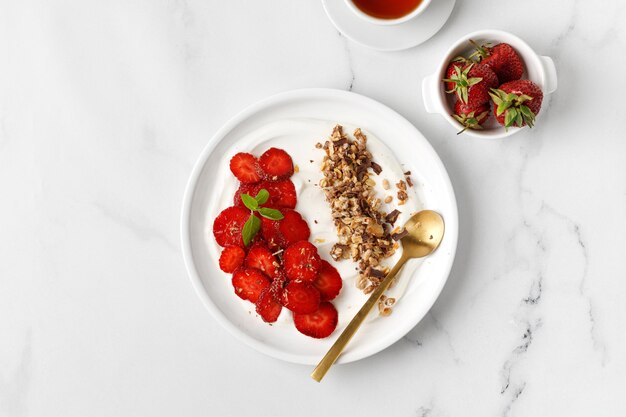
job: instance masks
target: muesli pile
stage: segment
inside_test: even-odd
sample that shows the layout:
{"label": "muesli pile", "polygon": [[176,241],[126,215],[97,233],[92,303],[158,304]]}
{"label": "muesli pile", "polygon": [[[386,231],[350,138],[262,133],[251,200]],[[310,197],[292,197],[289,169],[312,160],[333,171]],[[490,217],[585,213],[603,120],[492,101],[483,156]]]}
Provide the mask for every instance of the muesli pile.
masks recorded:
{"label": "muesli pile", "polygon": [[[380,175],[382,171],[381,166],[374,162],[371,154],[367,149],[367,138],[358,127],[354,132],[354,141],[345,135],[341,126],[336,124],[329,139],[323,145],[319,143],[315,146],[325,151],[321,169],[324,177],[319,183],[330,205],[333,219],[339,240],[331,249],[331,255],[336,261],[350,258],[358,264],[359,277],[355,285],[367,294],[373,291],[379,284],[390,269],[380,264],[384,259],[393,255],[399,246],[397,242],[403,235],[394,226],[400,212],[395,209],[388,214],[381,209],[382,201],[377,196],[374,188],[376,184],[371,174]],[[398,200],[401,205],[407,200],[406,184],[402,183],[403,187],[398,186]],[[384,190],[389,188],[388,181],[383,179]],[[393,302],[389,299],[387,306]]]}

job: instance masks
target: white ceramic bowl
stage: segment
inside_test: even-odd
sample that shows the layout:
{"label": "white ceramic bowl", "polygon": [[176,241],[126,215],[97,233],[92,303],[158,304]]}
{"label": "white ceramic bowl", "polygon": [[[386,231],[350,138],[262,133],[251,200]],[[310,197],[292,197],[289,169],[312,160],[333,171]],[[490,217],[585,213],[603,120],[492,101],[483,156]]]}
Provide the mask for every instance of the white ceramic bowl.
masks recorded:
{"label": "white ceramic bowl", "polygon": [[396,19],[383,19],[374,17],[367,14],[362,11],[354,4],[352,0],[345,0],[345,2],[351,11],[358,16],[367,22],[379,25],[394,25],[403,23],[408,21],[416,17],[426,10],[431,1],[432,0],[424,0],[410,13],[406,15]]}
{"label": "white ceramic bowl", "polygon": [[[453,112],[453,95],[445,93],[444,84],[441,80],[445,77],[445,72],[450,61],[459,55],[468,56],[473,48],[469,42],[470,38],[480,45],[488,42],[492,44],[504,42],[510,44],[519,54],[525,65],[525,71],[522,78],[528,79],[539,85],[543,91],[544,97],[541,111],[538,118],[546,111],[548,95],[554,92],[557,88],[557,74],[553,60],[549,57],[537,55],[533,49],[523,40],[508,32],[497,30],[481,30],[466,35],[457,40],[447,52],[440,62],[437,72],[425,78],[422,84],[422,93],[426,111],[430,113],[440,113],[457,131],[463,128],[452,116]],[[463,134],[468,136],[491,139],[503,138],[514,134],[528,127],[518,128],[511,128],[507,130],[495,122],[481,130],[466,130]]]}

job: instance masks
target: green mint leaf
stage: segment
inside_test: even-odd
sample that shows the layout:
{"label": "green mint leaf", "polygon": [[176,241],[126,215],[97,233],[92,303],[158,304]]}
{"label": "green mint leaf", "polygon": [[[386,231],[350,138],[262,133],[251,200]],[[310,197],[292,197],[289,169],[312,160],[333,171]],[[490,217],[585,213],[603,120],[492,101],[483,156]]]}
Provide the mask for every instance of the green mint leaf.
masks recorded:
{"label": "green mint leaf", "polygon": [[284,217],[280,211],[278,210],[273,209],[269,208],[260,208],[259,210],[259,214],[264,217],[273,220],[280,220],[284,218]]}
{"label": "green mint leaf", "polygon": [[269,198],[269,192],[265,189],[261,189],[257,194],[257,195],[255,198],[255,199],[258,204],[259,205],[263,204],[267,202]]}
{"label": "green mint leaf", "polygon": [[241,194],[241,199],[245,206],[249,209],[253,211],[257,209],[258,207],[258,203],[256,199],[247,194]]}
{"label": "green mint leaf", "polygon": [[245,246],[248,246],[260,229],[261,225],[261,220],[253,214],[251,215],[244,225],[242,229],[242,235]]}

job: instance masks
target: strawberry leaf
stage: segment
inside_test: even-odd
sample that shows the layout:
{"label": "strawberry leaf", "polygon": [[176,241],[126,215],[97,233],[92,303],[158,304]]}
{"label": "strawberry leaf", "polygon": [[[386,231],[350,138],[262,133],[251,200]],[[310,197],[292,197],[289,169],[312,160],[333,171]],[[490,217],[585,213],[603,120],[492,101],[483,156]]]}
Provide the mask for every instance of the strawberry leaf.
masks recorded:
{"label": "strawberry leaf", "polygon": [[505,127],[507,128],[511,126],[515,121],[517,117],[518,113],[516,109],[514,108],[510,108],[505,114]]}
{"label": "strawberry leaf", "polygon": [[482,81],[482,77],[472,77],[474,78],[470,78],[467,80],[467,84],[470,86],[477,84]]}
{"label": "strawberry leaf", "polygon": [[260,229],[261,225],[261,220],[253,214],[251,215],[244,225],[242,229],[242,235],[245,246],[248,246]]}
{"label": "strawberry leaf", "polygon": [[523,119],[530,128],[534,127],[535,116],[533,112],[531,111],[529,107],[522,105],[519,109],[523,117]]}
{"label": "strawberry leaf", "polygon": [[523,94],[518,97],[518,100],[520,104],[526,101],[532,100],[534,98],[525,94]]}
{"label": "strawberry leaf", "polygon": [[496,105],[500,105],[503,101],[502,100],[497,93],[498,90],[493,89],[491,90],[495,92],[489,92],[490,97],[491,95],[492,100]]}
{"label": "strawberry leaf", "polygon": [[460,94],[459,98],[460,98],[461,101],[466,104],[468,103],[468,90],[467,88],[463,88],[459,90]]}
{"label": "strawberry leaf", "polygon": [[497,106],[497,110],[496,114],[499,116],[500,115],[509,108],[512,104],[512,102],[504,101],[506,102],[502,102]]}

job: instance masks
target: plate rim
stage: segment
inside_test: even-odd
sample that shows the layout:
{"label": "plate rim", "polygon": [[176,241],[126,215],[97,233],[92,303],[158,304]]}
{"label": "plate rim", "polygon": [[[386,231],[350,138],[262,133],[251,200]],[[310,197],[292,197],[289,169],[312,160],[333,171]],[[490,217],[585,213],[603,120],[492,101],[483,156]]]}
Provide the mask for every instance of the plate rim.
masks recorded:
{"label": "plate rim", "polygon": [[310,365],[314,364],[303,355],[298,355],[279,350],[261,343],[233,324],[219,309],[213,302],[205,289],[193,259],[190,234],[191,205],[200,175],[208,158],[220,140],[239,124],[260,111],[284,101],[307,98],[344,98],[363,102],[390,114],[416,131],[423,140],[424,144],[436,158],[436,163],[443,174],[443,178],[446,189],[445,194],[449,196],[453,219],[446,219],[446,233],[453,241],[450,247],[449,261],[444,269],[445,277],[440,283],[432,302],[421,317],[404,321],[405,325],[396,328],[398,333],[384,342],[346,360],[344,355],[339,358],[338,364],[354,362],[366,358],[382,351],[402,338],[424,318],[435,304],[449,278],[456,254],[459,226],[456,196],[446,168],[438,154],[423,134],[403,116],[391,108],[371,98],[354,92],[330,88],[305,88],[280,92],[250,104],[232,117],[217,130],[206,144],[195,162],[186,185],[182,203],[180,223],[181,249],[186,270],[195,291],[205,307],[220,325],[238,340],[258,351],[271,357],[293,363]]}

